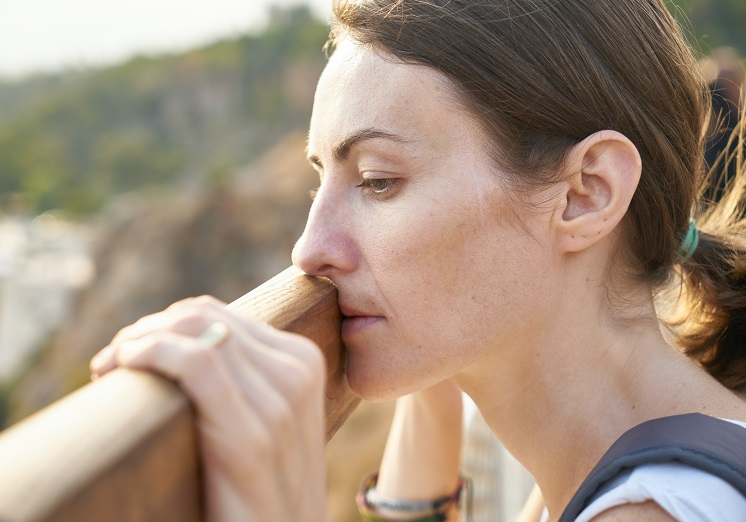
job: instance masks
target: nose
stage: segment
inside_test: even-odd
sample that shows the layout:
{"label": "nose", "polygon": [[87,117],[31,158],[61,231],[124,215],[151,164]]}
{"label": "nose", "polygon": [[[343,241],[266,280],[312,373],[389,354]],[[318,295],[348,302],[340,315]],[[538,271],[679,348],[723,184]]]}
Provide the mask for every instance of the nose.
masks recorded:
{"label": "nose", "polygon": [[328,277],[333,280],[337,275],[353,271],[357,265],[359,257],[359,251],[352,235],[352,209],[339,197],[335,197],[328,187],[321,186],[313,202],[303,234],[293,248],[292,257],[293,264],[307,274]]}

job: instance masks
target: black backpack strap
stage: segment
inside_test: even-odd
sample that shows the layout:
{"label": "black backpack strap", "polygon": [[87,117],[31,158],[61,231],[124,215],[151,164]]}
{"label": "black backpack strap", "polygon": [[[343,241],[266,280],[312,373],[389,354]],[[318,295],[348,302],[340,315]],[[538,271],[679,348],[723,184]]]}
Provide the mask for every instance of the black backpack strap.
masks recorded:
{"label": "black backpack strap", "polygon": [[746,429],[733,423],[697,413],[693,413],[650,420],[627,431],[610,447],[577,491],[560,518],[560,522],[572,522],[586,508],[590,500],[604,484],[626,469],[630,469],[644,464],[663,463],[674,461],[705,471],[728,482],[746,497]]}

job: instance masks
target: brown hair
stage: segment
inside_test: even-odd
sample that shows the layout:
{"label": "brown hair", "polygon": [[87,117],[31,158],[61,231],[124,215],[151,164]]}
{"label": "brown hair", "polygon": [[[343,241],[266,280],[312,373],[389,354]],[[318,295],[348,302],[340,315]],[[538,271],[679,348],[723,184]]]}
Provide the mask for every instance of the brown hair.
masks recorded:
{"label": "brown hair", "polygon": [[[746,337],[746,250],[738,234],[743,229],[722,206],[710,211],[700,220],[701,242],[693,257],[683,261],[679,248],[689,226],[702,178],[704,128],[709,101],[691,52],[661,0],[335,0],[332,42],[347,36],[361,43],[374,45],[405,62],[431,66],[448,77],[491,139],[492,156],[518,189],[553,184],[569,149],[596,131],[611,129],[621,132],[637,146],[643,161],[643,174],[625,220],[625,250],[637,275],[659,287],[678,276],[685,282],[682,293],[688,300],[688,320],[680,322],[681,345],[726,385],[734,388],[746,385],[746,354],[740,345]],[[734,189],[728,201],[735,202],[740,196]]]}

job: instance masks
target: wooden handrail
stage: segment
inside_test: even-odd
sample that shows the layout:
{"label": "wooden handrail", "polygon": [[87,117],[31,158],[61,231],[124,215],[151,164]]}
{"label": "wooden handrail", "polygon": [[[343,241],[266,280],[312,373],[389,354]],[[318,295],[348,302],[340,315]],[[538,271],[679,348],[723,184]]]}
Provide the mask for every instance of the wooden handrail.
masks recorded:
{"label": "wooden handrail", "polygon": [[[150,374],[119,369],[69,395],[0,434],[0,522],[63,521],[196,521],[202,518],[199,463],[192,411],[189,402],[173,383]],[[325,280],[306,276],[291,267],[228,306],[236,312],[258,318],[282,329],[306,335],[315,341],[325,353],[328,365],[327,408],[327,441],[331,438],[359,401],[349,390],[343,372],[343,351],[339,334],[340,316],[336,301],[336,289]]]}

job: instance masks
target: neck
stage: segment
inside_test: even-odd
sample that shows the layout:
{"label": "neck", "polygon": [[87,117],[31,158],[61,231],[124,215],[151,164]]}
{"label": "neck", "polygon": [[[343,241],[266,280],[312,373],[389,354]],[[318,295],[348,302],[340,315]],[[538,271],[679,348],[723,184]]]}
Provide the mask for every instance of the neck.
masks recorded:
{"label": "neck", "polygon": [[[605,289],[597,289],[594,295],[576,284],[574,293],[564,295],[549,307],[553,312],[540,332],[523,332],[521,340],[497,347],[487,356],[454,377],[462,389],[474,399],[491,428],[506,447],[532,473],[543,493],[547,507],[553,519],[558,517],[584,479],[609,446],[625,431],[647,419],[695,411],[705,411],[712,402],[712,394],[698,392],[703,389],[720,391],[720,387],[700,369],[666,343],[661,333],[650,292],[621,313],[611,314],[608,307],[598,304],[606,301]],[[736,406],[728,405],[717,409],[735,418],[744,413]]]}

